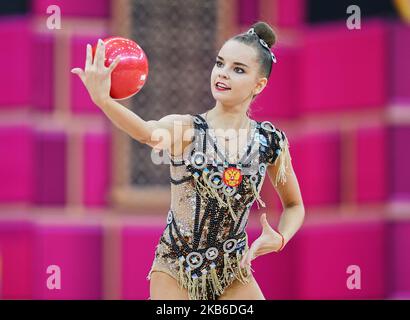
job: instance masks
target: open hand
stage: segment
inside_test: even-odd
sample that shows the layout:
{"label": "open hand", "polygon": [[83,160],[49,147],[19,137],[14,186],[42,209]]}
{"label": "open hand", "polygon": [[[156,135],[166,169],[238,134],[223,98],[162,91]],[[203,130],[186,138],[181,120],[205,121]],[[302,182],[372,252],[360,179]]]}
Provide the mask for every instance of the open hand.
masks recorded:
{"label": "open hand", "polygon": [[272,252],[276,252],[281,249],[282,245],[282,238],[281,234],[274,230],[269,224],[266,217],[266,213],[263,213],[260,218],[260,220],[262,227],[262,232],[260,236],[254,241],[249,249],[242,258],[240,265],[242,268],[246,265],[251,265],[251,261],[258,256],[266,254]]}
{"label": "open hand", "polygon": [[110,98],[111,80],[111,74],[120,61],[119,55],[108,67],[105,67],[105,46],[102,40],[99,39],[94,58],[94,60],[92,54],[92,48],[90,44],[87,44],[85,68],[83,71],[81,68],[75,68],[71,70],[72,73],[77,74],[82,81],[89,93],[91,98],[96,105],[99,106],[105,101]]}

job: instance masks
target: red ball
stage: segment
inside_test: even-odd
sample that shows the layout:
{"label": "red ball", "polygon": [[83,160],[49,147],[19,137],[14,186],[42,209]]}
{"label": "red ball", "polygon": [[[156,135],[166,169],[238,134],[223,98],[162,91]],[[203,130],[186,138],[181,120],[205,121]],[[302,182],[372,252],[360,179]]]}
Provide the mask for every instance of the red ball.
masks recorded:
{"label": "red ball", "polygon": [[[120,56],[120,61],[111,74],[111,85],[110,96],[114,99],[119,100],[128,98],[134,95],[140,91],[144,85],[147,79],[149,69],[147,56],[141,47],[135,41],[122,37],[112,37],[103,39],[105,46],[105,66],[107,67],[114,61],[117,56]],[[95,55],[96,45],[93,48],[93,56]]]}

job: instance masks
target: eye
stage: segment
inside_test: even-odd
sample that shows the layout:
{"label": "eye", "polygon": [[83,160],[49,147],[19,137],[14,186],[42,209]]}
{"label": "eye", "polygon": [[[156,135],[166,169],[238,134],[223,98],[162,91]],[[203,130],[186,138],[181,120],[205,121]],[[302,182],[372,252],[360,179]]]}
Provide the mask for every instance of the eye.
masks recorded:
{"label": "eye", "polygon": [[220,61],[216,61],[216,66],[219,67],[221,66],[222,62]]}
{"label": "eye", "polygon": [[242,68],[238,67],[236,67],[235,70],[240,70],[242,71],[238,73],[244,73],[244,70]]}

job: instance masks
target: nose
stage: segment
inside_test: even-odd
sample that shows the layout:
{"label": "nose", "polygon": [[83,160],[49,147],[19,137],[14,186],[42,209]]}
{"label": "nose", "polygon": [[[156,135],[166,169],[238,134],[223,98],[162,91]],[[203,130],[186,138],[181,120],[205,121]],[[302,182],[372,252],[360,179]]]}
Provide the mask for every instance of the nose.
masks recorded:
{"label": "nose", "polygon": [[222,73],[218,75],[217,79],[225,80],[229,78],[228,77],[226,74],[222,74]]}
{"label": "nose", "polygon": [[219,70],[217,75],[218,77],[219,78],[224,79],[228,79],[228,75],[225,70],[225,68],[224,70],[223,68]]}

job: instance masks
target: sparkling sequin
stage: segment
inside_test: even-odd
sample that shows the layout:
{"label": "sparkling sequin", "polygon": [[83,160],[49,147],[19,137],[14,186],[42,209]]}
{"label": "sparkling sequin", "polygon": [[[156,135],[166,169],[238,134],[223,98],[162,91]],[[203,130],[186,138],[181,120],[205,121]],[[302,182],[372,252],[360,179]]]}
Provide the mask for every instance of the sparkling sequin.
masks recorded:
{"label": "sparkling sequin", "polygon": [[[253,121],[251,126],[252,134],[249,139],[249,143],[243,147],[238,158],[244,157],[248,150],[249,161],[242,161],[240,168],[243,173],[243,178],[240,184],[230,189],[223,188],[222,173],[230,164],[214,152],[211,139],[207,139],[205,155],[207,159],[206,176],[220,179],[214,181],[204,180],[203,171],[197,168],[203,166],[202,161],[197,162],[191,155],[170,156],[172,160],[185,163],[179,166],[170,165],[170,177],[175,180],[179,180],[190,175],[195,177],[180,184],[171,183],[171,199],[170,208],[173,214],[168,216],[167,225],[159,241],[151,270],[163,270],[178,279],[180,270],[180,255],[186,258],[182,263],[184,272],[193,272],[192,279],[200,278],[203,273],[211,277],[211,269],[215,270],[217,278],[222,280],[224,254],[229,254],[229,258],[232,262],[232,269],[228,275],[231,283],[235,276],[231,271],[238,272],[238,266],[235,262],[237,252],[243,255],[243,248],[247,246],[247,240],[241,242],[240,248],[235,247],[238,241],[234,238],[244,235],[251,207],[256,200],[254,191],[259,193],[265,179],[266,165],[274,162],[277,156],[276,150],[280,147],[278,141],[274,140],[271,131],[275,127],[265,122],[264,131],[259,122]],[[273,146],[261,153],[261,140],[264,145]],[[235,220],[226,206],[228,202],[237,219]],[[197,153],[199,161],[203,158],[200,153]],[[197,265],[201,265],[201,270],[194,269]],[[194,168],[196,172],[190,172],[188,168]],[[212,299],[209,295],[201,298]],[[262,138],[260,134],[268,134]],[[179,240],[177,232],[182,236]],[[175,244],[179,252],[174,249]],[[197,124],[203,123],[197,120]],[[230,285],[226,282],[224,286]],[[205,150],[195,150],[201,152]],[[195,161],[195,165],[190,164]]]}

